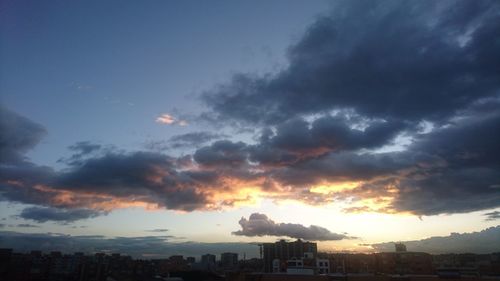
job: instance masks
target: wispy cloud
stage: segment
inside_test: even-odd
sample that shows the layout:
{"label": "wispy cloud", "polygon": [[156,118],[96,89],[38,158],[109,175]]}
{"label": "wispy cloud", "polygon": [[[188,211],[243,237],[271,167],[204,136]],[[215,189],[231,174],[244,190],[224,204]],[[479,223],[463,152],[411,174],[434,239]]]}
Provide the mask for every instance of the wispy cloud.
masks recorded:
{"label": "wispy cloud", "polygon": [[500,211],[495,211],[487,213],[486,213],[483,215],[487,217],[486,220],[489,221],[500,220]]}
{"label": "wispy cloud", "polygon": [[7,224],[9,225],[4,224],[0,224],[0,228],[9,227],[27,228],[38,228],[41,226],[31,224],[23,223],[21,224]]}
{"label": "wispy cloud", "polygon": [[153,229],[149,230],[144,230],[147,232],[155,232],[160,233],[167,232],[170,230],[168,229]]}
{"label": "wispy cloud", "polygon": [[26,223],[22,224],[17,224],[17,227],[26,228],[38,228],[41,226],[31,224],[27,224]]}

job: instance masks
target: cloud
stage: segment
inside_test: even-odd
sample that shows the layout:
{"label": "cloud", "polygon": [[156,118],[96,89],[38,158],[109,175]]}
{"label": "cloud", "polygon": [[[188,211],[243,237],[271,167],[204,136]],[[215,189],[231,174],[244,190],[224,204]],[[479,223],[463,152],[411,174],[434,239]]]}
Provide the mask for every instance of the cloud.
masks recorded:
{"label": "cloud", "polygon": [[150,230],[145,230],[148,232],[167,232],[170,230],[168,229],[154,229]]}
{"label": "cloud", "polygon": [[209,146],[204,147],[199,149],[194,153],[193,157],[197,163],[207,166],[237,166],[246,163],[247,156],[245,151],[246,145],[242,142],[233,142],[225,140],[221,140],[223,141],[218,141]]}
{"label": "cloud", "polygon": [[167,140],[150,140],[145,143],[145,148],[151,150],[160,152],[172,149],[187,148],[198,148],[202,145],[214,140],[225,138],[228,136],[222,134],[214,133],[206,131],[200,131],[198,132],[192,132],[173,136]]}
{"label": "cloud", "polygon": [[104,214],[101,212],[89,209],[60,209],[56,208],[34,207],[30,207],[22,210],[20,217],[24,219],[34,220],[35,221],[41,223],[49,221],[72,222],[77,220],[90,218],[98,216]]}
{"label": "cloud", "polygon": [[[38,207],[25,209],[20,216],[39,221],[53,220],[58,221],[72,221],[104,214],[114,209],[130,207],[161,208],[186,211],[218,209],[244,199],[248,195],[234,196],[238,188],[235,182],[227,181],[228,175],[222,174],[215,169],[197,169],[191,157],[173,158],[158,152],[138,152],[128,153],[121,151],[106,149],[88,142],[80,142],[70,148],[76,152],[77,157],[72,157],[67,169],[56,171],[49,167],[39,166],[25,159],[22,153],[27,150],[27,146],[20,147],[17,151],[9,148],[15,146],[9,144],[8,141],[22,138],[14,134],[25,134],[24,130],[13,130],[11,138],[2,143],[4,151],[10,149],[18,161],[11,163],[2,162],[0,166],[0,199],[28,204],[38,205]],[[31,128],[30,121],[10,112],[6,112],[20,121],[18,127],[24,126]],[[35,146],[35,142],[31,140],[30,145]]]}
{"label": "cloud", "polygon": [[299,118],[292,119],[276,126],[276,133],[270,132],[264,132],[259,143],[250,147],[250,159],[255,162],[265,165],[288,165],[337,151],[352,151],[362,149],[371,149],[383,146],[395,138],[401,129],[406,127],[405,123],[397,122],[365,121],[363,130],[350,127],[350,121],[345,117],[346,116],[334,116],[324,116],[317,119],[310,123],[303,119]]}
{"label": "cloud", "polygon": [[208,179],[206,173],[193,171],[185,172],[176,170],[176,159],[157,153],[138,152],[129,154],[107,154],[102,157],[90,159],[83,164],[61,175],[55,180],[53,185],[56,189],[77,192],[91,192],[108,197],[110,206],[115,198],[127,202],[140,202],[149,203],[153,206],[164,207],[170,209],[190,211],[204,207],[208,202],[202,187],[206,184],[202,181]]}
{"label": "cloud", "polygon": [[30,224],[18,224],[15,226],[19,227],[24,228],[38,228],[41,226]]}
{"label": "cloud", "polygon": [[[281,196],[316,204],[340,199],[360,203],[345,210],[368,210],[384,212],[406,212],[421,215],[466,212],[497,207],[500,199],[497,187],[500,181],[498,154],[499,130],[498,89],[500,85],[499,56],[495,40],[500,29],[500,4],[493,1],[401,2],[368,3],[361,1],[338,1],[331,14],[319,18],[296,43],[289,47],[289,65],[281,71],[261,76],[242,73],[237,74],[227,83],[204,93],[203,99],[212,111],[204,114],[220,122],[230,121],[262,129],[262,136],[255,145],[241,145],[229,155],[238,155],[238,166],[256,163],[252,168],[264,171],[268,182],[278,187],[286,186],[294,190]],[[362,181],[356,189],[339,192],[311,192],[315,185],[335,186],[340,183]],[[372,151],[396,143],[398,136],[404,136],[410,140],[403,152],[378,153]],[[215,152],[212,157],[194,159],[224,166],[224,152],[217,162]],[[428,133],[419,129],[423,122],[433,126]],[[362,204],[366,200],[381,203],[375,207]],[[199,150],[211,152],[209,147]]]}
{"label": "cloud", "polygon": [[[42,194],[31,188],[40,183],[45,183],[54,176],[54,170],[50,167],[35,165],[24,155],[35,146],[42,138],[46,134],[46,130],[40,125],[0,105],[0,129],[2,133],[0,135],[0,200],[21,201],[27,203],[37,204],[48,200],[47,194]],[[23,188],[23,186],[29,186],[29,188]]]}
{"label": "cloud", "polygon": [[486,220],[488,221],[492,221],[499,220],[500,218],[500,211],[495,211],[487,213],[486,213],[483,215],[487,217]]}
{"label": "cloud", "polygon": [[157,117],[156,122],[171,125],[169,124],[173,124],[175,122],[175,118],[168,114],[162,114],[161,116]]}
{"label": "cloud", "polygon": [[188,147],[195,147],[214,140],[223,138],[228,136],[220,134],[204,131],[198,132],[193,132],[174,136],[169,139],[170,146],[173,148]]}
{"label": "cloud", "polygon": [[172,147],[170,147],[170,143],[166,140],[147,140],[149,141],[145,141],[143,145],[146,150],[156,151],[159,152],[163,152],[168,150]]}
{"label": "cloud", "polygon": [[84,155],[89,154],[96,151],[100,150],[102,146],[98,144],[92,143],[89,141],[80,141],[82,142],[77,142],[76,144],[69,146],[69,149],[79,154]]}
{"label": "cloud", "polygon": [[[459,122],[452,120],[447,125],[436,128],[430,132],[413,135],[413,142],[404,151],[377,153],[362,150],[376,140],[362,140],[373,125],[377,128],[393,127],[385,122],[366,122],[364,131],[341,126],[342,131],[355,131],[343,136],[358,141],[331,141],[337,138],[325,136],[323,132],[334,133],[331,123],[334,117],[321,118],[307,126],[294,125],[303,140],[291,138],[287,125],[273,132],[264,132],[256,144],[220,140],[196,150],[192,156],[177,158],[157,152],[128,152],[105,150],[96,154],[92,150],[78,161],[74,161],[66,170],[58,171],[25,161],[16,164],[0,166],[2,190],[1,199],[63,209],[91,209],[101,213],[132,206],[188,211],[199,210],[212,210],[254,202],[256,197],[267,197],[275,200],[292,199],[315,205],[339,201],[352,202],[346,211],[408,212],[418,215],[463,212],[497,207],[500,201],[497,186],[500,178],[498,160],[493,156],[498,149],[495,144],[500,141],[499,127],[500,113],[495,105],[495,99],[471,107],[459,115]],[[393,138],[384,132],[382,139]],[[478,139],[478,134],[490,136]],[[324,122],[328,125],[316,125]]]}
{"label": "cloud", "polygon": [[[108,150],[89,142],[80,142],[71,147],[73,155],[65,163],[69,166],[59,171],[30,162],[24,155],[40,141],[46,129],[30,120],[2,107],[0,150],[2,159],[0,167],[0,199],[62,209],[89,209],[101,212],[132,206],[186,211],[214,210],[256,202],[259,197],[275,200],[296,200],[314,205],[347,202],[345,211],[362,212],[410,213],[417,215],[470,212],[500,207],[500,109],[500,56],[496,39],[500,36],[500,3],[493,1],[393,1],[367,3],[363,1],[337,1],[331,13],[317,19],[298,40],[289,47],[287,68],[263,76],[241,73],[214,89],[205,92],[203,98],[209,110],[203,114],[219,124],[248,128],[260,134],[250,142],[232,141],[217,133],[195,132],[176,136],[154,144],[155,151],[126,151]],[[168,148],[194,148],[193,153],[174,158],[162,152],[163,143]],[[158,123],[182,125],[182,120],[166,113],[158,117]],[[399,146],[397,150],[387,148]]]}
{"label": "cloud", "polygon": [[496,143],[500,141],[500,111],[496,110],[483,115],[477,114],[472,117],[464,117],[458,122],[420,137],[408,150],[414,153],[424,153],[443,160],[426,163],[418,163],[402,177],[396,178],[399,194],[393,205],[395,209],[409,210],[414,213],[427,214],[466,212],[497,207],[500,196],[499,190],[491,187],[500,182],[500,159],[495,155],[499,155],[500,150]]}
{"label": "cloud", "polygon": [[212,110],[211,114],[220,120],[238,120],[243,123],[276,124],[297,117],[337,110],[350,109],[365,117],[414,121],[422,120],[437,121],[450,116],[457,110],[465,107],[473,101],[496,94],[500,83],[498,65],[500,59],[494,39],[499,35],[500,19],[498,15],[500,5],[494,1],[475,2],[465,1],[435,2],[431,1],[367,3],[363,1],[337,1],[330,14],[319,18],[296,43],[288,48],[288,67],[277,73],[260,76],[242,73],[236,74],[230,82],[204,94],[204,100]]}
{"label": "cloud", "polygon": [[99,144],[93,143],[89,141],[80,141],[68,147],[69,150],[73,153],[70,157],[66,158],[60,158],[57,162],[64,163],[70,165],[77,165],[81,164],[84,159],[95,155],[100,152],[112,149],[110,147],[106,147],[106,148]]}
{"label": "cloud", "polygon": [[175,125],[184,126],[188,125],[187,121],[185,120],[177,119],[172,116],[172,115],[165,113],[156,118],[156,122],[159,123],[169,125]]}
{"label": "cloud", "polygon": [[91,254],[99,252],[112,253],[120,253],[126,255],[130,255],[135,258],[167,258],[173,255],[200,256],[203,254],[210,253],[218,255],[224,252],[235,252],[241,254],[245,253],[248,258],[254,257],[258,257],[258,246],[246,243],[208,243],[192,242],[188,241],[184,242],[175,241],[177,237],[171,236],[151,236],[129,237],[82,236],[75,236],[51,233],[22,233],[7,231],[0,231],[0,247],[5,247],[12,248],[18,252],[28,252],[32,250],[40,250],[45,252],[58,251],[65,253],[83,252],[87,254]]}
{"label": "cloud", "polygon": [[[436,254],[453,253],[470,253],[485,254],[495,252],[500,250],[500,226],[491,227],[478,232],[464,233],[452,233],[448,236],[434,237],[420,240],[408,241],[402,241],[407,247],[408,251],[425,252]],[[377,251],[394,251],[394,242],[389,242],[385,243],[380,243],[370,245]]]}
{"label": "cloud", "polygon": [[0,163],[5,164],[19,163],[25,161],[24,154],[35,146],[47,132],[42,126],[26,118],[15,113],[0,105],[0,131],[2,132],[0,135]]}
{"label": "cloud", "polygon": [[237,192],[233,182],[225,182],[226,176],[214,170],[185,169],[194,165],[191,158],[174,158],[157,152],[141,152],[127,153],[119,151],[105,151],[95,155],[87,155],[78,161],[73,161],[67,169],[56,171],[48,167],[44,167],[25,161],[16,165],[1,165],[0,183],[2,188],[0,198],[4,200],[37,205],[51,208],[45,209],[26,209],[21,216],[41,221],[49,220],[70,221],[96,216],[118,208],[132,207],[159,208],[187,211],[218,209],[242,198],[232,195]]}
{"label": "cloud", "polygon": [[313,225],[306,227],[300,224],[284,223],[276,223],[267,217],[267,215],[258,213],[252,213],[247,221],[243,216],[239,222],[242,229],[231,233],[234,235],[245,236],[277,236],[279,237],[284,236],[293,238],[317,241],[323,241],[347,239],[352,238],[344,234],[333,233],[327,229],[322,227]]}

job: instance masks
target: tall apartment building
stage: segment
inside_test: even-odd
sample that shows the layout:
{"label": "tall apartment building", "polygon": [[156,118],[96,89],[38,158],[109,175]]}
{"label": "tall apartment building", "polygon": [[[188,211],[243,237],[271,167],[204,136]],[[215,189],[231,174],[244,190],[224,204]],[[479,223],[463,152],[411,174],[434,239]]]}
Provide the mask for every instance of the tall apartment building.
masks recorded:
{"label": "tall apartment building", "polygon": [[211,264],[215,265],[216,261],[216,256],[211,254],[206,254],[201,256],[201,263],[206,264]]}
{"label": "tall apartment building", "polygon": [[222,253],[221,256],[221,266],[225,269],[233,269],[237,267],[238,263],[238,254],[236,253]]}
{"label": "tall apartment building", "polygon": [[300,239],[292,242],[288,242],[284,240],[281,240],[274,243],[264,243],[261,245],[261,249],[263,257],[264,267],[264,272],[273,272],[273,260],[275,264],[274,268],[276,272],[276,262],[278,259],[280,264],[278,266],[280,269],[282,263],[286,268],[286,261],[293,259],[299,259],[304,258],[305,266],[308,266],[308,262],[310,260],[311,266],[315,266],[315,260],[317,256],[317,244],[312,242],[303,241]]}

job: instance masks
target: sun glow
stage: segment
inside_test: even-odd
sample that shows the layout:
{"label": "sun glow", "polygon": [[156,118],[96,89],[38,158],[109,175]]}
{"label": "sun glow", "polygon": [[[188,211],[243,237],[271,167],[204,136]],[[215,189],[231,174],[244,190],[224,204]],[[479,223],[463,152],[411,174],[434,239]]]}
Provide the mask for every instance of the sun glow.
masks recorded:
{"label": "sun glow", "polygon": [[343,182],[341,183],[333,183],[318,185],[311,188],[310,187],[310,191],[314,193],[325,194],[325,195],[340,192],[351,190],[352,190],[358,187],[361,183],[362,182]]}

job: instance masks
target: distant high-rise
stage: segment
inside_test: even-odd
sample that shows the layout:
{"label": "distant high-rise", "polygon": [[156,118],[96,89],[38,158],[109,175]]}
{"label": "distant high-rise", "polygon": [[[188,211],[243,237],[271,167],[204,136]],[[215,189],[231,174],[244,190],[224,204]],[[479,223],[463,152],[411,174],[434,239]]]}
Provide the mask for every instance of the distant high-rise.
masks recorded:
{"label": "distant high-rise", "polygon": [[216,256],[211,254],[206,254],[201,256],[201,261],[200,266],[202,270],[213,271],[216,269]]}
{"label": "distant high-rise", "polygon": [[211,254],[206,254],[201,256],[201,263],[204,264],[215,264],[216,260],[216,256]]}
{"label": "distant high-rise", "polygon": [[407,250],[406,245],[402,243],[395,243],[395,248],[396,252],[406,252]]}
{"label": "distant high-rise", "polygon": [[317,244],[312,242],[303,241],[300,239],[292,242],[286,242],[284,239],[274,243],[263,243],[262,246],[263,257],[264,267],[264,272],[273,272],[273,260],[278,260],[282,263],[286,263],[287,260],[294,258],[298,259],[302,258],[315,259],[317,256]]}
{"label": "distant high-rise", "polygon": [[221,254],[221,266],[226,269],[235,269],[238,263],[238,254],[236,253],[227,253],[227,252]]}

